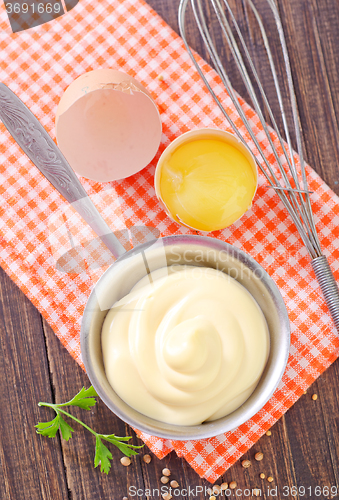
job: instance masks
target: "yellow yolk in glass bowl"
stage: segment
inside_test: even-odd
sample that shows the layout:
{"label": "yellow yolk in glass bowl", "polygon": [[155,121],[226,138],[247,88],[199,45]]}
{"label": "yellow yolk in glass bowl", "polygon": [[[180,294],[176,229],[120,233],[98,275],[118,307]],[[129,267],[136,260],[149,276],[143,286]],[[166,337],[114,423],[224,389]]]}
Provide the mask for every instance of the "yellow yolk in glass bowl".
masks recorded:
{"label": "yellow yolk in glass bowl", "polygon": [[163,158],[161,162],[160,179],[158,187],[158,195],[172,218],[178,222],[198,230],[207,231],[215,231],[229,226],[242,216],[250,207],[256,190],[257,182],[256,170],[253,159],[249,154],[245,155],[240,148],[246,148],[235,141],[232,142],[208,136],[197,137],[182,143],[170,153]]}

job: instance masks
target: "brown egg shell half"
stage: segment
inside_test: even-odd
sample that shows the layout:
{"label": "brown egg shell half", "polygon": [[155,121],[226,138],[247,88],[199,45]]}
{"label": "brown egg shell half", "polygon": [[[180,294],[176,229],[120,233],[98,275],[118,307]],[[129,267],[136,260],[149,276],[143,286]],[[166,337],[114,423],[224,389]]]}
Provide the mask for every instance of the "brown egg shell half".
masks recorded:
{"label": "brown egg shell half", "polygon": [[101,69],[85,73],[79,77],[68,87],[60,100],[56,115],[56,136],[59,147],[75,172],[89,179],[102,182],[117,180],[131,176],[147,166],[156,154],[161,140],[162,126],[158,109],[151,96],[142,84],[132,77],[119,71],[108,69]]}

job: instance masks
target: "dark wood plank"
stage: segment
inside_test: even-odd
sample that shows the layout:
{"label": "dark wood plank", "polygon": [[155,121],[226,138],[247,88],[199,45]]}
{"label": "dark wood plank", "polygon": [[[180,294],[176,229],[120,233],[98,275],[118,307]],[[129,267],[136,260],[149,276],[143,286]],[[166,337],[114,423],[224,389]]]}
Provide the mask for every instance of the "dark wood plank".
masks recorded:
{"label": "dark wood plank", "polygon": [[[132,457],[132,464],[128,467],[121,466],[120,459],[123,455],[116,447],[108,445],[113,455],[112,466],[109,476],[100,472],[100,467],[94,469],[94,461],[95,439],[90,433],[78,424],[70,422],[75,431],[71,440],[61,442],[64,458],[65,470],[69,489],[72,493],[71,500],[98,500],[108,500],[112,498],[112,494],[117,495],[113,500],[128,496],[128,490],[131,485],[139,489],[144,489],[141,466],[141,455],[137,457]],[[50,374],[54,390],[56,402],[65,402],[72,398],[83,386],[90,387],[90,382],[86,374],[67,352],[47,323],[44,320],[44,326],[48,355],[50,362]],[[133,444],[143,444],[129,427],[117,417],[101,401],[89,412],[77,408],[72,408],[70,412],[98,432],[110,434],[114,433],[119,436],[133,435]]]}
{"label": "dark wood plank", "polygon": [[0,418],[0,465],[2,482],[0,480],[0,499],[49,500],[64,500],[68,498],[68,493],[59,438],[51,440],[36,434],[34,425],[49,418],[49,413],[43,408],[38,408],[37,403],[42,400],[51,400],[52,394],[50,383],[48,362],[46,354],[41,318],[37,310],[4,272],[0,267],[0,326],[1,348],[0,369],[2,374],[0,392],[1,405]]}
{"label": "dark wood plank", "polygon": [[[323,410],[320,400],[312,401],[312,394],[316,393],[322,399],[322,391],[319,390],[319,378],[301,398],[300,404],[294,405],[291,409],[285,416],[286,428],[286,432],[293,457],[293,464],[296,476],[296,484],[303,486],[312,488],[313,495],[304,495],[308,498],[314,498],[314,493],[317,486],[323,487],[336,484],[336,478],[338,462],[332,461],[332,457],[325,422],[325,415],[329,416],[329,409]],[[313,439],[316,433],[318,438]]]}
{"label": "dark wood plank", "polygon": [[[321,435],[317,434],[317,442],[324,441],[324,436],[325,434],[329,452],[325,458],[326,462],[332,464],[335,477],[335,483],[339,486],[339,470],[338,466],[339,462],[339,441],[338,437],[339,433],[339,399],[338,395],[339,363],[335,362],[321,377],[319,377],[316,383],[319,398],[317,401],[318,405],[321,406],[321,411],[323,415],[325,429],[325,433]],[[307,393],[312,394],[312,389]],[[312,430],[313,426],[309,430],[309,434]]]}
{"label": "dark wood plank", "polygon": [[[50,410],[37,407],[37,401],[64,401],[70,398],[84,385],[89,386],[88,378],[65,350],[46,323],[43,331],[39,314],[4,273],[0,272],[0,305],[3,321],[0,330],[2,349],[1,367],[3,375],[2,393],[1,424],[0,452],[3,481],[0,485],[0,497],[12,500],[66,499],[79,500],[87,499],[114,500],[127,496],[129,485],[143,489],[161,488],[160,478],[163,467],[169,467],[181,487],[209,486],[208,482],[200,479],[188,464],[173,453],[160,462],[155,456],[147,466],[140,457],[134,458],[130,467],[124,468],[120,463],[121,452],[112,448],[114,459],[111,473],[108,477],[93,467],[94,441],[86,431],[75,424],[75,435],[68,443],[60,441],[59,437],[50,440],[36,435],[33,428],[36,422],[53,416]],[[286,31],[303,134],[306,158],[335,191],[339,193],[339,146],[338,135],[339,91],[337,66],[339,47],[338,21],[339,5],[335,0],[324,0],[320,3],[315,0],[277,0]],[[313,488],[313,494],[298,498],[315,498],[314,486],[330,486],[339,482],[338,466],[339,462],[339,406],[337,392],[339,365],[334,363],[272,429],[272,436],[263,436],[241,460],[248,458],[253,463],[249,469],[244,469],[239,461],[216,483],[236,481],[239,488],[263,488],[266,499],[268,482],[259,478],[260,471],[275,478],[270,487],[278,486],[279,498],[283,498],[283,486],[299,485]],[[102,402],[91,412],[71,410],[95,429],[124,435],[132,433],[134,443],[140,442],[131,430],[105,407]],[[148,0],[149,4],[177,31],[177,0]],[[245,13],[243,2],[236,2],[237,10],[247,37],[254,47],[258,34],[254,27],[252,17]],[[190,20],[189,38],[192,45],[202,56],[206,54],[192,22]],[[222,47],[219,40],[222,54],[231,74],[234,68],[229,51]],[[246,93],[239,77],[232,74],[235,87],[245,98]],[[256,0],[256,5],[267,15],[265,0]],[[258,450],[264,453],[263,462],[256,462],[253,457]],[[266,71],[261,52],[256,57],[260,63],[262,75]],[[314,391],[319,397],[316,403],[310,399]],[[271,95],[271,83],[267,81],[267,91]],[[196,498],[205,499],[206,495],[202,493]]]}
{"label": "dark wood plank", "polygon": [[[161,490],[162,484],[160,480],[162,476],[162,472],[163,468],[168,468],[171,472],[170,481],[175,480],[179,485],[179,491],[185,490],[187,494],[183,494],[178,497],[172,492],[172,497],[185,499],[194,498],[198,500],[206,500],[206,492],[208,488],[211,488],[211,484],[207,481],[199,478],[195,471],[191,468],[185,460],[178,457],[175,452],[172,452],[161,461],[156,458],[152,459],[152,467],[143,463],[143,472],[145,487],[151,491],[155,489],[166,492],[171,490]],[[190,487],[193,491],[193,494],[189,495]],[[166,487],[169,488],[171,484],[167,484]],[[157,495],[153,495],[154,499]]]}
{"label": "dark wood plank", "polygon": [[338,179],[339,143],[338,115],[339,111],[339,98],[338,94],[339,86],[337,66],[339,51],[338,21],[339,11],[339,6],[337,2],[327,1],[319,3],[315,1],[305,2],[291,2],[284,0],[281,4],[281,11],[290,48],[291,61],[307,159],[311,165],[330,186],[335,192],[339,193]]}

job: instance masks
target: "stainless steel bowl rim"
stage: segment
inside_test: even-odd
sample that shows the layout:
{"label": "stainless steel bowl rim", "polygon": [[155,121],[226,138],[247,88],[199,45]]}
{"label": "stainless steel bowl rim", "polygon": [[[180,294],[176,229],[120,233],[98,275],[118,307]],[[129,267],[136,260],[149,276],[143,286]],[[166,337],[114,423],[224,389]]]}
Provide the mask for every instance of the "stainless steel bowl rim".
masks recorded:
{"label": "stainless steel bowl rim", "polygon": [[[93,386],[104,403],[119,417],[134,428],[151,435],[174,440],[184,440],[203,439],[219,435],[234,429],[251,418],[260,411],[273,394],[280,382],[286,367],[289,354],[290,342],[290,324],[286,307],[280,292],[274,281],[259,263],[249,255],[240,249],[230,244],[212,237],[197,235],[175,235],[161,238],[152,245],[182,245],[197,244],[207,248],[225,252],[236,259],[255,273],[260,273],[262,282],[272,298],[278,314],[281,327],[281,339],[279,347],[279,353],[275,363],[273,375],[269,380],[251,406],[247,404],[248,400],[239,408],[229,415],[220,419],[195,426],[176,426],[162,423],[140,414],[140,419],[135,418],[123,411],[113,403],[102,388],[93,369],[88,342],[88,335],[91,319],[91,310],[96,300],[93,289],[86,304],[82,320],[80,338],[82,359],[88,376]],[[100,286],[101,282],[109,275],[117,264],[132,256],[140,253],[150,247],[150,242],[138,246],[127,252],[108,268],[96,284],[95,289]]]}

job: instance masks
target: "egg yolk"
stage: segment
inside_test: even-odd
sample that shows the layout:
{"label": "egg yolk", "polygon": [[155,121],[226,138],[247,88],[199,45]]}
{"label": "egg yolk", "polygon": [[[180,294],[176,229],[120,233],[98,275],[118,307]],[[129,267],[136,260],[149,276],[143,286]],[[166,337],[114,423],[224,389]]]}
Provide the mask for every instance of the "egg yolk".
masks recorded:
{"label": "egg yolk", "polygon": [[189,141],[180,145],[164,162],[161,169],[160,184],[160,190],[161,198],[174,219],[196,229],[209,232],[227,227],[237,220],[250,208],[256,188],[256,172],[245,155],[239,149],[223,140],[204,138]]}

